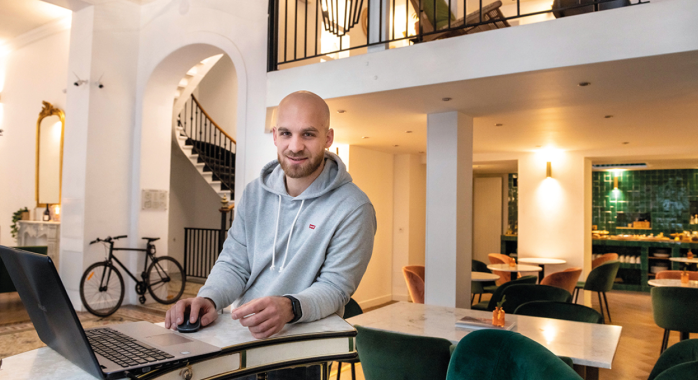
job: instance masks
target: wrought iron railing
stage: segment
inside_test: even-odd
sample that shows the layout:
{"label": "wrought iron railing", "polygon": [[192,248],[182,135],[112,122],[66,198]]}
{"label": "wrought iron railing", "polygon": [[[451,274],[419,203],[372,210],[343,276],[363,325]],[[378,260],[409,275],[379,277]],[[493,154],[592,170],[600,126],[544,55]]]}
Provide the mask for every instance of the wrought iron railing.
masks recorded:
{"label": "wrought iron railing", "polygon": [[228,229],[232,226],[234,215],[234,205],[229,205],[225,201],[224,204],[219,210],[221,214],[221,229],[199,228],[185,228],[184,247],[184,269],[188,278],[207,278],[214,264],[223,248]]}
{"label": "wrought iron railing", "polygon": [[192,94],[185,104],[178,117],[177,124],[183,129],[183,133],[187,137],[186,145],[191,145],[194,153],[199,155],[199,162],[204,162],[204,172],[212,172],[213,179],[221,182],[221,191],[230,190],[230,199],[234,199],[235,165],[235,151],[236,141],[214,122]]}
{"label": "wrought iron railing", "polygon": [[[553,13],[557,17],[609,9],[628,5],[647,4],[649,0],[551,0],[553,6],[547,9],[531,8],[530,4],[520,0],[511,1],[507,0],[269,0],[268,48],[268,71],[278,70],[280,66],[289,67],[301,61],[321,62],[336,59],[366,50],[370,47],[400,43],[406,45],[509,26],[510,20]],[[460,19],[453,14],[463,14]]]}

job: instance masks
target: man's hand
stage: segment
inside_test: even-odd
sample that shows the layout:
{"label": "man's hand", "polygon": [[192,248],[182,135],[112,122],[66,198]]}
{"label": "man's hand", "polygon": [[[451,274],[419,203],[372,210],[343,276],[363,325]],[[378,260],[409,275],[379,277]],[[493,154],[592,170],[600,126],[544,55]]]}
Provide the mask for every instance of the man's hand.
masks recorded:
{"label": "man's hand", "polygon": [[190,322],[194,322],[200,318],[202,327],[208,325],[217,319],[218,315],[214,303],[210,299],[201,297],[185,299],[179,301],[166,312],[165,327],[169,329],[176,330],[178,325],[182,324],[185,312],[189,307],[190,311]]}
{"label": "man's hand", "polygon": [[241,325],[248,327],[253,336],[258,339],[266,338],[280,331],[287,322],[291,321],[294,317],[291,302],[287,297],[271,296],[253,300],[233,310],[231,319],[240,320]]}

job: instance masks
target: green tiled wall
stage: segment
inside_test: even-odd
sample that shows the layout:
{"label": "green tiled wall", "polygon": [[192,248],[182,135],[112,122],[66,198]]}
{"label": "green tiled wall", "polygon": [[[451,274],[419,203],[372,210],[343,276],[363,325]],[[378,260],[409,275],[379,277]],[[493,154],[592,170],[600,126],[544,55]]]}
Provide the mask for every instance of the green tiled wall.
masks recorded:
{"label": "green tiled wall", "polygon": [[[691,231],[698,229],[698,225],[690,225],[690,218],[691,212],[696,213],[695,204],[691,209],[691,203],[698,200],[698,170],[689,169],[672,170],[623,171],[619,173],[619,187],[618,191],[613,191],[613,178],[615,174],[611,172],[592,172],[593,195],[592,224],[597,225],[599,230],[607,230],[612,234],[656,234],[662,232],[666,234],[687,230]],[[649,213],[652,230],[637,230],[617,229],[617,223],[617,216],[619,212],[623,212],[627,215],[638,213]]]}
{"label": "green tiled wall", "polygon": [[508,176],[508,224],[512,231],[517,232],[518,222],[518,198],[517,173],[510,173]]}

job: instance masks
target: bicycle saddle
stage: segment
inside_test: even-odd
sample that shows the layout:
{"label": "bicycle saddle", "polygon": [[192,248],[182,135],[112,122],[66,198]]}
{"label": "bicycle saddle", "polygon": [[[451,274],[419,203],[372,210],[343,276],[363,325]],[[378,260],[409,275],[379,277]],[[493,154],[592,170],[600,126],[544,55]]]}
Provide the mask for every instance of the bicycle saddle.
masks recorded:
{"label": "bicycle saddle", "polygon": [[155,238],[147,237],[143,237],[142,239],[150,241],[156,241],[160,239],[159,237]]}

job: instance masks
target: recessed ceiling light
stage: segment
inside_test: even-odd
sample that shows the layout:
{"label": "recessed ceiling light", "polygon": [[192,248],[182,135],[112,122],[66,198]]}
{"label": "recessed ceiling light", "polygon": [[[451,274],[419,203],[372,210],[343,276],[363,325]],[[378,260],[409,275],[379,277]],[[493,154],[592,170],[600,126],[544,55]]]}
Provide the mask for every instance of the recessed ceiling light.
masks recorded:
{"label": "recessed ceiling light", "polygon": [[501,123],[497,123],[496,122],[495,127],[500,127],[504,125]]}
{"label": "recessed ceiling light", "polygon": [[407,131],[404,132],[406,133],[412,133],[412,131],[411,130],[407,130]]}
{"label": "recessed ceiling light", "polygon": [[624,142],[621,144],[626,145],[630,144],[628,143],[630,142]]}
{"label": "recessed ceiling light", "polygon": [[363,139],[367,139],[371,137],[367,136],[362,136],[361,138]]}
{"label": "recessed ceiling light", "polygon": [[608,119],[613,118],[613,115],[605,115],[604,118]]}
{"label": "recessed ceiling light", "polygon": [[399,145],[394,145],[394,147],[399,147]]}
{"label": "recessed ceiling light", "polygon": [[342,114],[346,112],[346,110],[337,110],[337,114],[338,113]]}
{"label": "recessed ceiling light", "polygon": [[441,101],[447,102],[453,99],[449,97],[445,97],[441,99],[443,100]]}
{"label": "recessed ceiling light", "polygon": [[577,86],[584,87],[588,86],[592,83],[588,82],[581,82],[577,84],[579,85]]}

